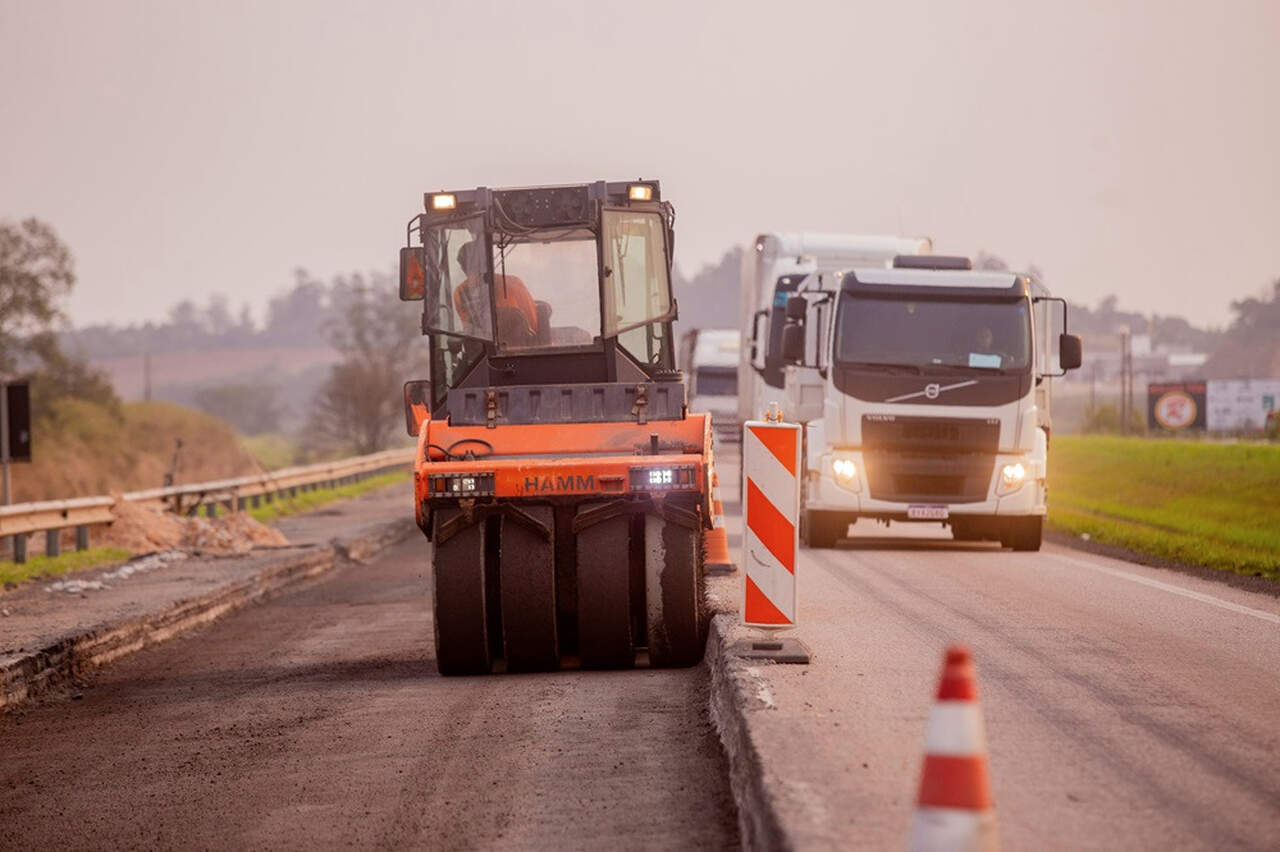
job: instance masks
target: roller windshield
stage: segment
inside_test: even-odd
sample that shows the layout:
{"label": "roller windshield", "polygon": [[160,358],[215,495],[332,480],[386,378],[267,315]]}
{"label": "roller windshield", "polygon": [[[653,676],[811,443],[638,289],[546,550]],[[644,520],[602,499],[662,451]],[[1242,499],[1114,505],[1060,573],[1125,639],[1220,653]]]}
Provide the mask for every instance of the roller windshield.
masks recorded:
{"label": "roller windshield", "polygon": [[842,365],[933,367],[972,371],[1010,372],[1026,370],[1030,367],[1031,333],[1027,301],[963,301],[857,296],[842,294],[836,323],[835,360]]}

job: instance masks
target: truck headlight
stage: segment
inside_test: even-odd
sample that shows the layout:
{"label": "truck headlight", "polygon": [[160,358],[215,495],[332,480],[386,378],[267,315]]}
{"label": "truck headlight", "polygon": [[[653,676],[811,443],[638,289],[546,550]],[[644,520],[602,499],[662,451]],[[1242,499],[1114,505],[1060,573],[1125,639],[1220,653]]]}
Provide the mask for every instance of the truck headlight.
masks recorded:
{"label": "truck headlight", "polygon": [[836,484],[846,490],[855,492],[860,490],[860,483],[858,477],[857,464],[853,458],[846,456],[836,456],[832,462],[832,474]]}
{"label": "truck headlight", "polygon": [[1025,465],[1021,461],[1003,465],[1000,476],[1000,493],[1012,493],[1021,487],[1026,480],[1028,471]]}

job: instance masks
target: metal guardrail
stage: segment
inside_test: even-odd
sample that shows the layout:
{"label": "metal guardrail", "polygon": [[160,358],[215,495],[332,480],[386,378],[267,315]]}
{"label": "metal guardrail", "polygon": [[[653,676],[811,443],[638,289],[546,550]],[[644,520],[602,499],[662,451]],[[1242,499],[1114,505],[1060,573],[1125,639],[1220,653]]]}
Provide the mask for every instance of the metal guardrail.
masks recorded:
{"label": "metal guardrail", "polygon": [[[122,499],[131,503],[164,508],[183,514],[196,514],[203,505],[209,518],[215,516],[219,507],[235,512],[310,490],[333,487],[366,478],[371,474],[406,466],[412,461],[414,449],[406,448],[241,477],[202,483],[188,484],[124,493]],[[12,537],[14,562],[26,562],[26,537],[37,532],[46,532],[46,555],[59,555],[61,548],[61,531],[70,528],[76,529],[76,550],[89,548],[89,526],[96,524],[111,523],[115,517],[112,511],[117,499],[107,496],[96,496],[57,501],[48,501],[0,506],[0,538]]]}

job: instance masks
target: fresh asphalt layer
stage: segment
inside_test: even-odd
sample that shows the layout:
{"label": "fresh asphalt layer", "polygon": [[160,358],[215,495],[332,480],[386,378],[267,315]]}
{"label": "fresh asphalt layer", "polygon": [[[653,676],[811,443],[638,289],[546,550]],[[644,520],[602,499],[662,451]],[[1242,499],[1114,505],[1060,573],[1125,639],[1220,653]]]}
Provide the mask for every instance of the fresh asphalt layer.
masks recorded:
{"label": "fresh asphalt layer", "polygon": [[[910,822],[920,770],[925,724],[946,645],[962,641],[974,650],[989,744],[994,797],[1002,842],[1009,849],[1277,848],[1280,833],[1280,599],[1197,578],[1046,544],[1040,553],[1005,552],[992,543],[956,543],[940,525],[875,525],[860,521],[837,549],[800,551],[800,628],[790,632],[814,652],[811,666],[751,666],[749,692],[761,697],[745,714],[785,833],[798,848],[902,848]],[[724,452],[719,459],[734,546],[739,538],[736,459]]]}
{"label": "fresh asphalt layer", "polygon": [[[706,669],[591,672],[444,679],[436,674],[433,657],[428,544],[416,535],[363,564],[348,563],[319,579],[175,640],[126,658],[75,689],[24,706],[0,719],[0,848],[305,848],[338,846],[436,848],[732,847],[737,844],[737,823],[723,754],[707,714]],[[291,521],[294,539],[324,540],[350,519],[340,513]],[[367,515],[378,501],[370,497],[359,514]]]}

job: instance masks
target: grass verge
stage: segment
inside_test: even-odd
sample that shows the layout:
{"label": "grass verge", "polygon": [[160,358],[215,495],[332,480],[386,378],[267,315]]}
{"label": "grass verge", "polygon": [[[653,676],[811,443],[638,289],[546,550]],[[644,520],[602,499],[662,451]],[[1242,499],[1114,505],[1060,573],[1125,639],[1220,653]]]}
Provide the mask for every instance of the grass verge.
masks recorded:
{"label": "grass verge", "polygon": [[385,486],[407,481],[411,478],[411,472],[406,469],[377,475],[361,481],[331,489],[301,492],[295,497],[280,497],[274,502],[247,510],[250,515],[257,520],[266,523],[285,516],[313,510],[335,501],[356,497]]}
{"label": "grass verge", "polygon": [[50,577],[124,561],[130,558],[131,554],[124,549],[113,547],[98,547],[80,551],[74,551],[61,554],[55,557],[44,555],[35,556],[20,564],[9,561],[0,561],[0,585],[21,583],[33,579]]}
{"label": "grass verge", "polygon": [[1280,446],[1256,443],[1225,444],[1157,439],[1055,435],[1050,458],[1050,528],[1070,535],[1088,534],[1091,539],[1170,561],[1280,580]]}

